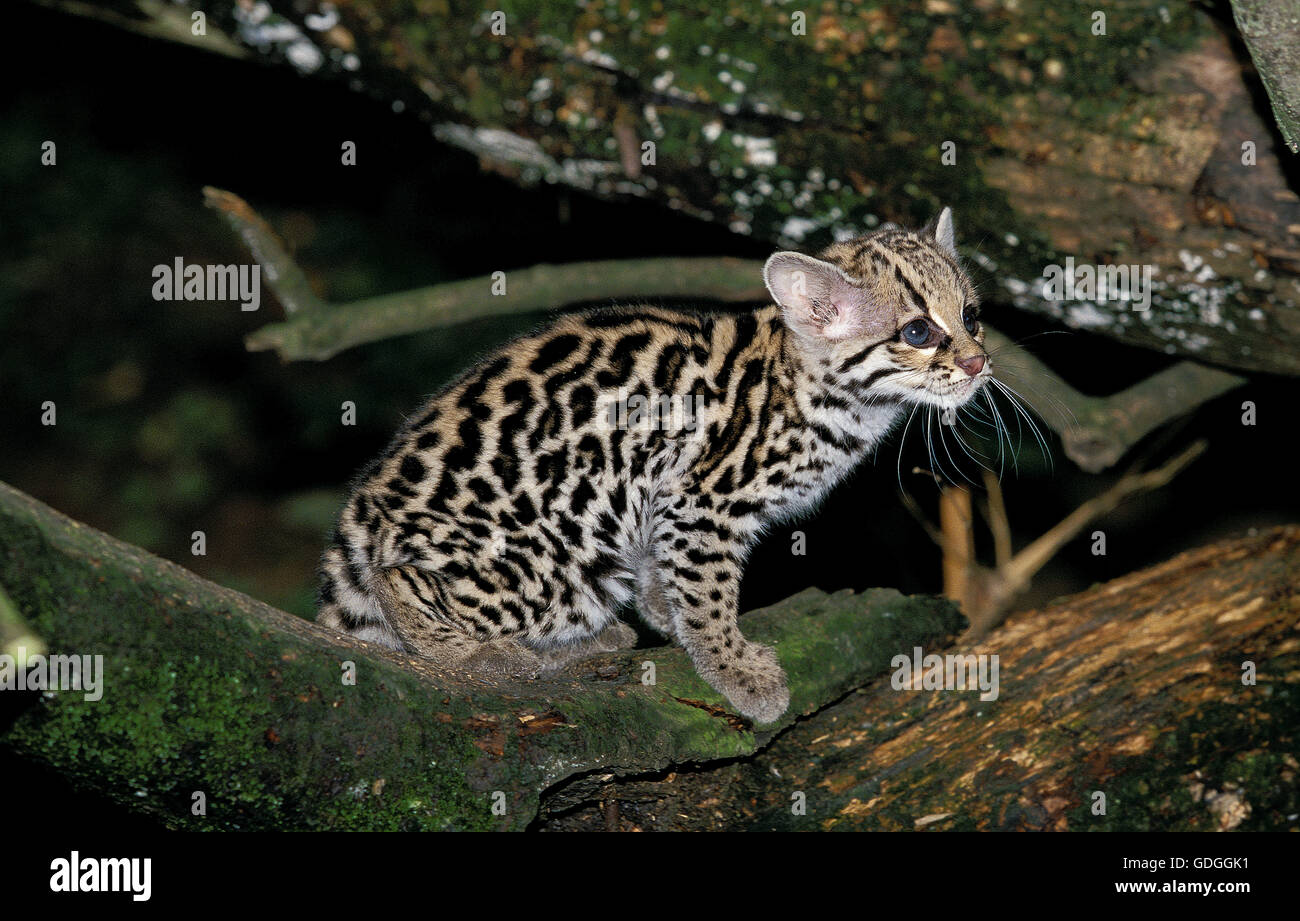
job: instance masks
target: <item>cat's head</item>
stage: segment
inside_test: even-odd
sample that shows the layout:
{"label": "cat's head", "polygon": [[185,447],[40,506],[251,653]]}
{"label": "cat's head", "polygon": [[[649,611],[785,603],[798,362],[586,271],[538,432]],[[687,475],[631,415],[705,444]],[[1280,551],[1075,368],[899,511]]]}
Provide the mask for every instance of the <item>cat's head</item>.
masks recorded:
{"label": "cat's head", "polygon": [[777,252],[764,266],[764,279],[801,347],[835,374],[869,387],[870,396],[896,398],[950,409],[966,403],[992,373],[974,287],[960,264],[955,245],[951,211],[946,207],[933,223],[917,233],[890,227],[859,238],[834,243],[814,257],[792,252]]}

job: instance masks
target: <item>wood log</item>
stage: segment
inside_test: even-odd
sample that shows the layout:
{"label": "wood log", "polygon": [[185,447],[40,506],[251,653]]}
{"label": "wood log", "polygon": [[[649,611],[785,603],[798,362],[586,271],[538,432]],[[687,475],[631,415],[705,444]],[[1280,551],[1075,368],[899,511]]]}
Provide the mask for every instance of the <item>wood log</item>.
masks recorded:
{"label": "wood log", "polygon": [[999,656],[999,692],[995,701],[980,700],[980,690],[900,690],[884,679],[788,729],[758,756],[715,769],[674,772],[596,788],[579,780],[553,790],[543,808],[543,829],[602,828],[605,820],[593,803],[618,803],[619,828],[769,830],[1295,830],[1300,819],[1300,595],[1300,527],[1289,526],[1206,546],[1034,611],[1021,613],[979,642],[924,653]]}
{"label": "wood log", "polygon": [[[550,828],[906,829],[1277,829],[1294,827],[1300,807],[1296,735],[1300,722],[1300,604],[1293,590],[1300,570],[1300,528],[1286,527],[1209,546],[1013,619],[976,644],[945,645],[961,619],[947,602],[884,590],[828,595],[812,590],[745,618],[748,633],[776,645],[792,680],[793,706],[780,723],[754,731],[694,675],[679,649],[659,648],[594,658],[555,678],[501,686],[360,644],[204,580],[0,486],[0,585],[53,653],[104,655],[105,678],[99,702],[65,691],[36,698],[0,741],[95,791],[177,828],[493,829]],[[923,653],[999,656],[998,697],[981,701],[980,692],[895,689],[891,658]],[[206,816],[190,811],[199,791],[209,805]],[[642,684],[647,662],[655,663],[656,684]],[[356,684],[343,682],[347,661],[356,665]]]}
{"label": "wood log", "polygon": [[1300,41],[1300,0],[1232,0],[1234,20],[1257,68],[1264,86],[1268,92],[1275,119],[1288,147],[1293,153],[1300,152]]}
{"label": "wood log", "polygon": [[[104,673],[97,700],[75,691],[37,695],[0,741],[90,789],[176,829],[524,829],[533,821],[544,790],[575,776],[636,775],[680,764],[751,755],[778,731],[849,692],[885,669],[892,654],[920,642],[936,642],[960,629],[962,618],[948,601],[882,589],[829,595],[812,589],[744,618],[746,635],[775,646],[790,679],[792,706],[776,724],[757,727],[728,711],[726,701],[699,679],[681,649],[665,646],[588,659],[550,679],[500,684],[360,643],[213,583],[66,517],[0,483],[0,587],[52,655],[102,656]],[[0,684],[13,681],[18,663],[0,658]],[[205,815],[192,812],[198,792],[206,802]]]}
{"label": "wood log", "polygon": [[[1005,3],[890,0],[851,5],[737,7],[712,3],[567,5],[501,2],[490,11],[464,0],[422,6],[396,0],[340,5],[336,16],[279,12],[260,19],[235,0],[199,0],[192,6],[207,13],[208,37],[198,40],[164,4],[136,0],[137,18],[70,0],[45,0],[53,6],[230,53],[233,48],[317,75],[332,74],[421,113],[441,140],[477,153],[485,165],[522,183],[557,182],[606,198],[645,198],[777,245],[815,248],[835,236],[865,232],[887,220],[918,226],[949,204],[988,297],[1126,342],[1231,368],[1300,374],[1300,201],[1286,174],[1291,169],[1258,84],[1231,22],[1196,5],[1137,0],[1108,11],[1044,0]],[[1138,311],[1130,300],[1061,299],[1045,288],[1044,272],[1067,261],[1152,268],[1151,306]]]}

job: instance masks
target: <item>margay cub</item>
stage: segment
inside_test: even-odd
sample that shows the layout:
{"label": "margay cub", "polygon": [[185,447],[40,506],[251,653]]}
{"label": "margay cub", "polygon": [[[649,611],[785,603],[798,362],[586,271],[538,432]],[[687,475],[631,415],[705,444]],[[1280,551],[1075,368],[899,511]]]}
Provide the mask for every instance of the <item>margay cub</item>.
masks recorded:
{"label": "margay cub", "polygon": [[[650,307],[601,310],[567,317],[499,349],[423,406],[361,476],[322,560],[319,621],[364,639],[495,676],[533,676],[595,652],[631,645],[636,635],[616,614],[630,600],[652,627],[685,647],[700,675],[748,718],[769,723],[789,706],[786,678],[773,649],[746,640],[738,626],[738,594],[744,560],[764,529],[811,509],[916,403],[952,410],[970,400],[991,373],[971,282],[957,261],[951,214],[946,208],[932,227],[916,233],[891,228],[827,247],[817,258],[779,251],[766,262],[764,278],[776,304],[749,314],[703,315]],[[640,425],[638,396],[656,407],[683,399],[692,412],[673,426],[659,413]]]}

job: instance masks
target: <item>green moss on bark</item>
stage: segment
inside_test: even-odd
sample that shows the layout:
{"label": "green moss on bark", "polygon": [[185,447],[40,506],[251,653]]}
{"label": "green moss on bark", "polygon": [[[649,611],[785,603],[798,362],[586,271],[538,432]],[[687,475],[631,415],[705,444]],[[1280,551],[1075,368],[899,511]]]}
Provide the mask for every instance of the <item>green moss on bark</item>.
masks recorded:
{"label": "green moss on bark", "polygon": [[[680,649],[663,647],[591,659],[552,679],[496,686],[470,676],[435,673],[426,663],[363,646],[220,586],[58,514],[0,484],[0,577],[16,607],[38,625],[54,653],[104,656],[103,697],[96,702],[66,691],[43,696],[2,738],[3,743],[88,787],[174,827],[196,829],[521,829],[533,821],[543,791],[574,776],[597,772],[631,774],[752,754],[777,729],[841,696],[879,670],[898,649],[935,641],[957,629],[962,619],[947,602],[878,589],[861,596],[810,590],[745,619],[754,638],[775,643],[792,683],[793,706],[777,725],[756,729],[727,711],[727,702],[698,678]],[[206,797],[206,815],[192,812],[196,791]],[[654,663],[655,684],[641,683],[646,661]],[[344,664],[355,666],[356,684],[344,684]]]}

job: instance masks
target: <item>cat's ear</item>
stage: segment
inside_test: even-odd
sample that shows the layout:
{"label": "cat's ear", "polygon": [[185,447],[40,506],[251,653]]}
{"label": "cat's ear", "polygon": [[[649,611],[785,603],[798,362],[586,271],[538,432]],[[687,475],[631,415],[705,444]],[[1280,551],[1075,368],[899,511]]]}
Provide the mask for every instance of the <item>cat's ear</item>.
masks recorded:
{"label": "cat's ear", "polygon": [[776,253],[769,258],[764,267],[764,280],[773,297],[782,309],[787,326],[802,336],[838,341],[868,332],[879,323],[869,292],[831,263],[798,253],[786,251]]}
{"label": "cat's ear", "polygon": [[940,214],[933,224],[926,228],[926,234],[934,239],[942,249],[955,259],[959,258],[955,244],[955,235],[951,207],[944,207]]}

